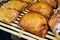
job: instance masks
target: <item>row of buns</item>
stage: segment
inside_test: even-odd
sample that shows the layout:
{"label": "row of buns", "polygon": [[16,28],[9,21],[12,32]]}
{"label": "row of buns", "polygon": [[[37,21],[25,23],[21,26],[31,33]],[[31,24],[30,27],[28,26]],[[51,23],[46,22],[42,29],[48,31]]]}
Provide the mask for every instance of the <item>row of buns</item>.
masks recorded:
{"label": "row of buns", "polygon": [[[59,28],[60,28],[60,10],[59,11],[57,11],[57,13],[54,12],[54,9],[60,8],[60,0],[37,0],[37,1],[36,0],[13,0],[13,1],[10,1],[6,5],[5,4],[3,8],[0,8],[0,21],[4,21],[4,22],[7,22],[10,23],[10,22],[13,22],[14,20],[17,19],[18,16],[18,17],[21,11],[23,13],[24,10],[25,10],[26,7],[30,11],[21,17],[22,17],[20,18],[21,20],[18,21],[18,26],[22,27],[24,30],[26,30],[38,36],[40,36],[40,37],[45,37],[48,31],[49,26],[52,31],[57,39],[57,40],[60,40],[60,29]],[[35,3],[34,1],[36,1]],[[30,4],[30,5],[29,4]],[[29,5],[29,6],[28,5]],[[55,13],[55,14],[54,13]]]}

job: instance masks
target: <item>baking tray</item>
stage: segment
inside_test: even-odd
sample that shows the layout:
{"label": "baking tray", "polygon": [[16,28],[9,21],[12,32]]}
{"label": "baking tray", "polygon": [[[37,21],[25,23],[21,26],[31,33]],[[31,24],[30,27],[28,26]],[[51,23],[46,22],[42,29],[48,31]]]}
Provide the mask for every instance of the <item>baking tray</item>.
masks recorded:
{"label": "baking tray", "polygon": [[[17,24],[20,19],[20,16],[21,18],[24,14],[25,12],[26,14],[28,10],[27,10],[25,11],[24,12],[24,13],[20,13],[20,15],[14,22],[10,24],[0,21],[0,29],[7,32],[17,36],[20,38],[22,37],[23,38],[27,40],[56,40],[55,36],[54,35],[50,29],[48,32],[48,34],[44,37],[46,38],[42,38],[31,33],[24,30],[22,30],[22,28],[17,25]],[[0,4],[2,4],[5,5],[8,1],[3,2],[5,1],[1,2]],[[3,7],[2,5],[0,6]]]}

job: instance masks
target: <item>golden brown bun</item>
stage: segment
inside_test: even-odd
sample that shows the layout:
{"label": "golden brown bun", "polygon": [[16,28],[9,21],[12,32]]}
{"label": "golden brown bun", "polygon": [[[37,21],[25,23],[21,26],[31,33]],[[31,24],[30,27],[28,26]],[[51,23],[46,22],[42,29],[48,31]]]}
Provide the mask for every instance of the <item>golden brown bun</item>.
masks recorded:
{"label": "golden brown bun", "polygon": [[60,32],[59,34],[60,28],[60,11],[57,12],[59,13],[54,14],[49,21],[49,25],[52,30],[54,34],[57,39],[58,40],[60,40]]}
{"label": "golden brown bun", "polygon": [[55,8],[56,8],[57,4],[57,0],[38,0],[38,1],[47,3],[51,6]]}
{"label": "golden brown bun", "polygon": [[6,8],[15,9],[19,11],[24,11],[24,10],[27,5],[27,3],[26,2],[16,1],[9,1],[5,6]]}
{"label": "golden brown bun", "polygon": [[33,4],[29,7],[29,10],[40,13],[41,14],[47,18],[47,19],[50,18],[51,14],[52,14],[53,10],[51,6],[45,3],[43,3],[37,2]]}
{"label": "golden brown bun", "polygon": [[18,11],[5,8],[0,8],[0,21],[11,23],[13,21],[18,17],[19,13]]}
{"label": "golden brown bun", "polygon": [[26,14],[25,14],[18,23],[18,25],[28,31],[41,37],[45,37],[45,36],[47,33],[48,28],[47,25],[46,19],[41,15],[37,13],[33,12],[31,12]]}

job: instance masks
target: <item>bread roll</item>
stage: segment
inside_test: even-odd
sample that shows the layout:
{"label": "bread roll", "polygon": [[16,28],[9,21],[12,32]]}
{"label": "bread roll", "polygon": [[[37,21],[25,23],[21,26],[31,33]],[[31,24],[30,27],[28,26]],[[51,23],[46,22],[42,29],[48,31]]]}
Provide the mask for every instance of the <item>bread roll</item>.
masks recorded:
{"label": "bread roll", "polygon": [[37,12],[42,15],[46,18],[49,19],[50,17],[53,13],[52,14],[53,10],[52,7],[46,3],[35,2],[37,3],[32,3],[34,4],[30,5],[29,10],[35,12]]}
{"label": "bread roll", "polygon": [[57,13],[53,15],[49,21],[49,25],[52,30],[54,34],[57,39],[58,40],[60,40],[60,11],[57,12]]}
{"label": "bread roll", "polygon": [[5,8],[0,8],[0,21],[11,23],[13,21],[18,17],[19,13],[18,11]]}
{"label": "bread roll", "polygon": [[43,16],[35,12],[32,12],[25,14],[18,23],[19,26],[28,31],[32,33],[41,37],[45,37],[46,33],[47,35],[48,28],[46,20]]}

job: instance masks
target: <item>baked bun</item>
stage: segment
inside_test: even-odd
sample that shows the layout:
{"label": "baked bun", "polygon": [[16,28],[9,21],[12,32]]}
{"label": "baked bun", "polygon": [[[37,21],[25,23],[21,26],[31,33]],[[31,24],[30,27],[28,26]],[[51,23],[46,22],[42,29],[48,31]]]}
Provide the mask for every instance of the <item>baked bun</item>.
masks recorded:
{"label": "baked bun", "polygon": [[58,40],[60,40],[60,11],[57,12],[57,13],[53,15],[49,21],[49,25],[52,30],[54,34],[57,39]]}
{"label": "baked bun", "polygon": [[47,3],[54,8],[56,8],[57,4],[57,0],[38,0],[39,2],[43,2]]}
{"label": "baked bun", "polygon": [[46,19],[50,18],[51,15],[53,11],[52,7],[46,3],[36,2],[37,3],[32,3],[34,4],[30,5],[29,10],[32,11],[37,12],[44,16],[46,17],[44,18],[48,18]]}
{"label": "baked bun", "polygon": [[30,13],[25,14],[18,23],[19,26],[28,31],[32,33],[41,37],[45,37],[46,33],[47,35],[48,28],[46,20],[43,16],[39,14],[34,12],[30,12]]}
{"label": "baked bun", "polygon": [[13,21],[18,17],[19,13],[18,11],[5,8],[0,8],[0,21],[11,23]]}
{"label": "baked bun", "polygon": [[18,1],[14,0],[16,1],[10,1],[3,7],[13,9],[20,11],[24,11],[25,8],[28,4],[25,2]]}

